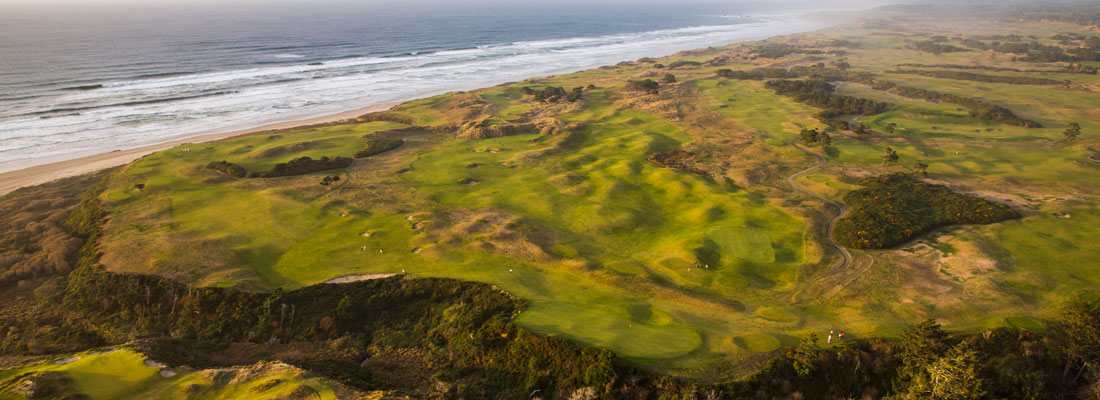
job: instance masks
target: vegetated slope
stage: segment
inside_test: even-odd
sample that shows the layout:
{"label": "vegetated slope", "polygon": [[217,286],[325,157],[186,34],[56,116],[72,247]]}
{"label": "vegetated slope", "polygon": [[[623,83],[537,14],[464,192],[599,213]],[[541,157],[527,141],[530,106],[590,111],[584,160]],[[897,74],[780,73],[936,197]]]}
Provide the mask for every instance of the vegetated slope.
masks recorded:
{"label": "vegetated slope", "polygon": [[225,161],[214,161],[205,165],[207,169],[215,170],[229,176],[237,178],[265,178],[291,176],[347,167],[355,160],[351,158],[341,157],[330,158],[325,156],[315,160],[309,156],[295,158],[285,163],[276,163],[270,171],[248,172],[244,167]]}
{"label": "vegetated slope", "polygon": [[7,394],[16,394],[35,399],[85,399],[89,400],[186,398],[195,399],[244,399],[267,398],[329,400],[367,397],[363,394],[326,379],[314,376],[301,369],[280,362],[262,362],[248,366],[196,370],[188,367],[169,367],[129,348],[95,350],[37,364],[0,372],[0,376],[10,376],[0,380],[0,398],[8,399]]}
{"label": "vegetated slope", "polygon": [[[1088,379],[1066,382],[1063,375],[1084,373],[1100,345],[1100,301],[1072,302],[1052,324],[1053,334],[1044,337],[1018,328],[999,328],[980,335],[952,334],[930,320],[905,331],[900,342],[836,338],[834,348],[822,348],[814,335],[783,351],[762,370],[742,381],[695,382],[661,376],[620,361],[610,352],[581,347],[561,338],[537,336],[511,323],[520,302],[488,285],[450,280],[398,277],[340,285],[321,284],[290,292],[259,293],[217,288],[193,288],[152,276],[107,273],[94,266],[95,252],[83,251],[63,291],[41,290],[57,280],[37,282],[38,311],[9,325],[0,320],[0,341],[6,344],[0,358],[27,351],[29,344],[41,340],[84,342],[84,336],[32,336],[22,334],[24,325],[44,326],[83,323],[104,342],[113,343],[147,337],[133,345],[151,359],[128,349],[86,352],[37,364],[0,371],[0,398],[20,395],[35,398],[252,398],[282,395],[286,398],[328,398],[360,395],[303,373],[283,362],[373,393],[370,398],[521,398],[535,394],[540,398],[752,398],[786,397],[833,398],[920,393],[935,385],[949,385],[965,399],[985,393],[994,398],[1021,398],[1030,393],[1070,395],[1090,384]],[[93,250],[102,213],[96,196],[89,196],[68,218],[92,238],[81,250]],[[1039,331],[1047,329],[1035,320],[1015,317],[1013,325]],[[947,380],[931,371],[950,370]],[[64,309],[65,318],[55,320],[57,309]]]}
{"label": "vegetated slope", "polygon": [[[962,331],[1005,325],[1008,317],[1047,315],[1072,292],[1100,287],[1095,274],[1084,273],[1098,247],[1090,239],[1100,232],[1100,207],[1075,200],[1096,197],[1096,166],[1084,152],[1100,125],[1093,115],[1095,76],[1074,76],[1075,86],[988,85],[969,81],[888,73],[894,63],[926,61],[930,55],[903,48],[924,30],[970,32],[973,20],[954,25],[918,18],[918,22],[849,26],[829,33],[861,45],[844,60],[818,48],[822,35],[796,35],[768,41],[791,41],[794,51],[773,59],[750,59],[753,43],[684,53],[660,61],[667,65],[687,56],[704,64],[676,71],[675,83],[659,78],[670,71],[657,63],[639,62],[414,101],[354,123],[249,136],[152,154],[114,174],[102,198],[111,215],[100,249],[110,270],[154,274],[198,286],[231,286],[254,291],[301,287],[344,275],[400,273],[492,283],[529,302],[516,323],[540,334],[554,334],[652,366],[697,376],[738,375],[741,361],[797,342],[799,337],[843,327],[852,336],[896,338],[903,326],[928,316]],[[955,229],[919,258],[904,250],[860,253],[858,259],[874,258],[874,267],[823,271],[819,204],[795,197],[779,182],[809,161],[786,145],[804,128],[822,128],[812,117],[817,111],[744,78],[795,78],[833,83],[882,74],[914,90],[843,84],[840,92],[813,90],[825,107],[894,104],[858,121],[883,134],[856,136],[830,129],[831,145],[820,148],[830,165],[809,177],[816,192],[838,197],[852,188],[844,177],[907,168],[921,160],[936,179],[995,192],[990,197],[1022,200],[1040,211],[996,226]],[[229,160],[250,171],[262,171],[293,158],[356,154],[367,137],[403,138],[406,145],[348,166],[336,188],[308,175],[275,179],[230,179],[201,166],[212,161]],[[695,154],[691,162],[711,174],[712,180],[645,162],[648,156],[680,150]],[[525,87],[583,88],[579,101],[546,102],[521,93]],[[944,63],[989,63],[986,52],[945,53]],[[1078,143],[1054,142],[1069,121],[1080,121],[1084,133]],[[886,145],[901,155],[898,165],[878,166]],[[1072,30],[1076,27],[1013,24],[1012,30]],[[629,82],[647,80],[655,95],[627,89]],[[568,128],[556,134],[537,127],[543,119]],[[1009,108],[1048,127],[1035,127],[1006,113]],[[848,128],[847,115],[836,115],[825,122]],[[884,308],[877,299],[906,299]]]}
{"label": "vegetated slope", "polygon": [[19,281],[64,274],[70,271],[77,251],[83,243],[79,226],[73,226],[67,223],[68,214],[83,200],[82,194],[88,185],[99,180],[113,170],[105,170],[95,173],[61,180],[38,186],[24,188],[0,197],[0,287],[15,284]]}
{"label": "vegetated slope", "polygon": [[961,224],[987,224],[1020,217],[1018,213],[1006,205],[995,203],[976,197],[959,194],[944,186],[925,183],[901,173],[896,173],[865,179],[860,183],[868,187],[850,192],[844,196],[844,200],[851,208],[848,214],[836,222],[834,233],[838,241],[848,247],[860,249],[876,249],[894,246],[905,242],[929,230],[946,225]]}

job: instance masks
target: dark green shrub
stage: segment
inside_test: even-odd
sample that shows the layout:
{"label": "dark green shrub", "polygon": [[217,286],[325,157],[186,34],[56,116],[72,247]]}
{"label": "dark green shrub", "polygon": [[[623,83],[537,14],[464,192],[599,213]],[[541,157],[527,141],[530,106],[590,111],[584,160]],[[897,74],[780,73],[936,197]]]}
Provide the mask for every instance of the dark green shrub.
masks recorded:
{"label": "dark green shrub", "polygon": [[358,152],[353,156],[356,158],[363,158],[393,150],[403,145],[404,140],[400,139],[369,139],[367,142],[366,147]]}
{"label": "dark green shrub", "polygon": [[243,178],[247,176],[247,171],[241,166],[224,161],[217,161],[206,164],[206,168],[220,172],[228,176],[236,178]]}
{"label": "dark green shrub", "polygon": [[901,244],[929,230],[948,225],[961,224],[987,224],[1020,217],[1018,213],[1006,205],[995,203],[976,197],[959,194],[942,185],[930,184],[913,179],[902,172],[865,179],[861,182],[866,188],[853,191],[844,196],[844,200],[851,208],[847,215],[836,222],[833,232],[839,242],[845,246],[860,249],[872,249],[885,248]]}

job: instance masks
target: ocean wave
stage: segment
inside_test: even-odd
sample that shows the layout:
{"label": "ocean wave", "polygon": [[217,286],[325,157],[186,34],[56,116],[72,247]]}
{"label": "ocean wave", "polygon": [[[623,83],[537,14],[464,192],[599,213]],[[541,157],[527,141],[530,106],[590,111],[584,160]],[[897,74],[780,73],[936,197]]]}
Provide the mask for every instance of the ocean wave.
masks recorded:
{"label": "ocean wave", "polygon": [[[536,76],[570,72],[647,56],[659,56],[687,49],[789,33],[797,27],[777,17],[763,22],[678,28],[623,34],[534,41],[520,41],[438,50],[422,49],[392,56],[354,56],[318,61],[307,58],[297,63],[201,73],[170,72],[102,83],[94,90],[64,90],[39,103],[56,105],[0,121],[0,149],[4,149],[4,162],[0,162],[0,171],[26,167],[28,162],[8,163],[9,157],[86,151],[90,148],[107,149],[130,148],[218,130],[231,130],[325,114],[333,114],[353,108],[460,90],[468,90]],[[299,55],[294,50],[271,47],[269,51]]]}

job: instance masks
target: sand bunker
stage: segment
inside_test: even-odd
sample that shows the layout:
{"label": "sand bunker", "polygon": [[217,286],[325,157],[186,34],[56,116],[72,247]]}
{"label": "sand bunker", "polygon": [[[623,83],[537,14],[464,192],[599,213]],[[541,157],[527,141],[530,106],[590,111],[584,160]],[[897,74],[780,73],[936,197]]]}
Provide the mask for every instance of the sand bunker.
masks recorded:
{"label": "sand bunker", "polygon": [[471,179],[467,178],[460,181],[460,184],[467,186],[477,185],[478,181]]}
{"label": "sand bunker", "polygon": [[355,282],[369,280],[389,278],[396,274],[366,274],[364,275],[351,275],[334,278],[323,282],[323,283],[338,284],[350,283]]}
{"label": "sand bunker", "polygon": [[52,363],[55,364],[61,365],[70,363],[76,361],[80,359],[80,357],[72,356],[56,360]]}
{"label": "sand bunker", "polygon": [[160,371],[160,375],[164,378],[170,378],[175,376],[179,374],[178,373],[170,370],[165,369]]}

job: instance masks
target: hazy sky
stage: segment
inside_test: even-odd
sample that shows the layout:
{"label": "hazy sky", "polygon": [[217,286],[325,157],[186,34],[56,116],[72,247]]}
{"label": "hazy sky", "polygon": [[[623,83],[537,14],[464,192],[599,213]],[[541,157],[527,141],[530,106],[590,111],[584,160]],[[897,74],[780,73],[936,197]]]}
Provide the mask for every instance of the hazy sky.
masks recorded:
{"label": "hazy sky", "polygon": [[[62,6],[71,7],[135,6],[146,8],[165,8],[200,5],[225,5],[229,4],[262,6],[285,5],[308,5],[320,3],[338,4],[343,3],[361,6],[408,6],[412,5],[425,6],[472,6],[505,4],[514,6],[524,4],[545,6],[566,5],[591,5],[595,4],[626,5],[650,3],[655,4],[670,5],[670,0],[558,0],[554,1],[538,0],[158,0],[0,0],[0,6],[44,8]],[[687,3],[713,5],[748,3],[779,3],[828,5],[849,6],[864,4],[879,4],[892,2],[888,0],[826,0],[822,1],[796,0],[679,0],[674,3]]]}

